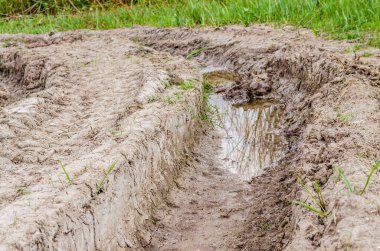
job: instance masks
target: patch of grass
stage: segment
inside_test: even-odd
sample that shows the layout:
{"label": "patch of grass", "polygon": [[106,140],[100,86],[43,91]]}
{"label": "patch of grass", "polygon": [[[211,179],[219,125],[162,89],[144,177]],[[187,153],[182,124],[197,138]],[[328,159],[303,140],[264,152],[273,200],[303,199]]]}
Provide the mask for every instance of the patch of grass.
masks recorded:
{"label": "patch of grass", "polygon": [[151,103],[156,102],[160,100],[160,97],[156,95],[150,95],[152,96],[148,96],[147,99],[147,103]]}
{"label": "patch of grass", "polygon": [[297,181],[307,194],[312,198],[314,202],[318,207],[318,208],[314,207],[311,205],[305,202],[299,201],[294,201],[292,202],[303,207],[310,211],[315,213],[322,217],[326,217],[330,214],[327,210],[326,206],[319,183],[316,181],[313,182],[313,192],[311,192],[304,182],[298,177],[297,176]]}
{"label": "patch of grass", "polygon": [[99,194],[103,192],[103,187],[105,182],[108,178],[111,173],[112,175],[112,173],[116,167],[116,162],[113,162],[108,168],[104,176],[99,185],[96,185],[96,193]]}
{"label": "patch of grass", "polygon": [[192,80],[186,80],[182,82],[181,81],[180,88],[182,90],[193,90],[195,87],[195,82]]}
{"label": "patch of grass", "polygon": [[198,48],[200,49],[196,49],[190,52],[186,55],[186,59],[190,60],[197,56],[206,50],[208,49],[206,48]]}
{"label": "patch of grass", "polygon": [[164,88],[167,89],[171,87],[172,85],[169,80],[165,80],[164,83]]}
{"label": "patch of grass", "polygon": [[217,107],[210,104],[209,99],[210,94],[212,93],[213,87],[209,81],[205,80],[202,85],[202,107],[203,105],[201,112],[197,114],[195,118],[207,123],[208,124],[214,126],[218,126],[222,127],[221,123],[219,123],[220,121],[218,118],[219,111]]}
{"label": "patch of grass", "polygon": [[178,93],[173,94],[175,95],[169,96],[164,97],[163,101],[167,104],[170,105],[172,105],[176,103],[181,99],[181,95]]}
{"label": "patch of grass", "polygon": [[337,118],[340,122],[345,123],[346,123],[352,120],[353,118],[353,114],[351,113],[344,113],[338,112],[337,114]]}
{"label": "patch of grass", "polygon": [[11,46],[12,46],[12,42],[10,40],[6,40],[8,41],[3,42],[2,47],[7,48]]}
{"label": "patch of grass", "polygon": [[16,192],[17,192],[18,195],[25,195],[30,194],[30,192],[28,188],[29,187],[23,186],[19,187],[18,187]]}
{"label": "patch of grass", "polygon": [[59,162],[64,173],[67,181],[70,187],[72,184],[72,180],[63,163],[61,162],[63,161],[59,161]]}
{"label": "patch of grass", "polygon": [[[327,34],[334,39],[348,39],[372,46],[380,47],[380,5],[378,0],[280,0],[276,1],[270,0],[257,0],[253,1],[241,0],[225,0],[221,1],[209,0],[194,0],[190,1],[174,0],[128,1],[120,0],[88,0],[84,1],[74,0],[67,1],[59,0],[41,0],[37,1],[23,0],[0,0],[0,33],[46,33],[52,31],[61,31],[81,29],[111,29],[129,27],[136,25],[143,25],[159,27],[199,27],[212,26],[216,27],[231,24],[271,23],[277,26],[288,24],[313,30],[316,35]],[[197,53],[190,53],[189,58],[193,57]]]}
{"label": "patch of grass", "polygon": [[355,44],[355,45],[347,47],[344,51],[346,53],[354,53],[362,49],[363,49],[364,45],[362,44]]}
{"label": "patch of grass", "polygon": [[369,52],[365,52],[360,56],[365,57],[369,57],[373,56],[373,53]]}
{"label": "patch of grass", "polygon": [[[363,188],[359,193],[359,195],[363,195],[365,192],[373,175],[376,171],[378,168],[380,164],[380,160],[373,165],[373,166],[370,172],[367,177],[365,184]],[[354,189],[352,187],[350,182],[346,176],[342,168],[338,167],[340,177],[342,178],[345,183],[347,188],[348,188],[351,193],[354,193]]]}

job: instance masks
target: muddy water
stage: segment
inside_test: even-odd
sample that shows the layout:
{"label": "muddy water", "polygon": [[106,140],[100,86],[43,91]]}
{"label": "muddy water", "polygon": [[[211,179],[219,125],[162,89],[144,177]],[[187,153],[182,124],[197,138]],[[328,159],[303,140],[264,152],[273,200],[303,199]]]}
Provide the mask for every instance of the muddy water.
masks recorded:
{"label": "muddy water", "polygon": [[282,155],[284,147],[284,141],[280,134],[280,129],[283,112],[282,105],[273,100],[258,100],[253,102],[240,105],[232,105],[231,102],[224,100],[221,94],[213,94],[210,98],[210,103],[218,109],[218,121],[219,123],[217,127],[222,136],[221,143],[221,158],[225,167],[232,172],[237,174],[247,181],[253,177],[262,174],[263,170],[267,167],[274,164]]}
{"label": "muddy water", "polygon": [[[238,174],[242,179],[249,180],[255,176],[262,174],[264,169],[272,165],[282,156],[285,144],[284,138],[280,135],[281,123],[284,109],[280,103],[274,100],[257,100],[253,102],[237,105],[233,105],[231,102],[224,99],[222,93],[210,95],[210,104],[217,109],[217,126],[218,130],[222,136],[221,143],[221,154],[220,158],[223,162],[222,165],[232,172]],[[218,88],[223,87],[227,87],[232,85],[239,80],[239,76],[230,72],[210,69],[206,69],[204,73],[204,78]]]}

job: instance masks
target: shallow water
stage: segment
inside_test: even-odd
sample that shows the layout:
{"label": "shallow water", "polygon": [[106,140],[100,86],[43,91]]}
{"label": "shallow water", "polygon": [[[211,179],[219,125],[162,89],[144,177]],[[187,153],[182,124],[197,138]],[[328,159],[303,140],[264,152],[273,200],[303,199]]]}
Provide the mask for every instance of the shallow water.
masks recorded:
{"label": "shallow water", "polygon": [[270,166],[276,162],[282,155],[284,147],[284,141],[280,133],[281,122],[283,115],[283,108],[281,104],[273,100],[260,100],[250,103],[239,105],[232,105],[232,103],[223,99],[222,95],[218,94],[214,94],[210,96],[210,102],[218,111],[218,122],[217,126],[222,136],[221,143],[221,157],[223,166],[244,179],[249,180],[253,177],[261,174],[265,168]]}

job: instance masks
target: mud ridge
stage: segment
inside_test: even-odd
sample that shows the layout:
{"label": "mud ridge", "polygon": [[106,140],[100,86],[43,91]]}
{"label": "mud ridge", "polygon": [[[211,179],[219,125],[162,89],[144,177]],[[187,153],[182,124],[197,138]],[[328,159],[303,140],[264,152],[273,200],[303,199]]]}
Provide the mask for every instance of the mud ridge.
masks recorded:
{"label": "mud ridge", "polygon": [[[201,110],[199,74],[181,57],[176,57],[134,44],[123,35],[110,38],[102,33],[92,34],[86,39],[63,40],[56,43],[47,42],[47,46],[29,46],[23,43],[1,49],[1,86],[12,100],[3,104],[0,113],[0,152],[1,178],[0,207],[1,213],[0,250],[138,250],[149,244],[151,238],[148,229],[152,209],[174,185],[174,181],[197,141],[199,127],[193,117]],[[172,74],[181,82],[187,79],[194,81],[194,90],[182,91],[174,84],[170,84]],[[115,161],[117,168],[106,180],[102,189],[97,193],[97,188],[107,167]],[[72,186],[68,183],[57,161],[62,161],[72,180]],[[41,39],[30,36],[32,41]],[[112,52],[107,48],[112,43]],[[63,37],[77,36],[68,34]],[[166,102],[170,98],[175,101]]]}

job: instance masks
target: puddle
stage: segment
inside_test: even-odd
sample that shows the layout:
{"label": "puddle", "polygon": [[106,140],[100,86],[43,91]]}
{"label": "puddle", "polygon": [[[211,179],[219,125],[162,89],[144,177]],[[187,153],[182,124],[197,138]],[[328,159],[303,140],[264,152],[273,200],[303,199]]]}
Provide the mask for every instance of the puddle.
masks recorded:
{"label": "puddle", "polygon": [[[274,100],[259,100],[249,103],[238,105],[233,105],[230,101],[224,100],[222,94],[212,94],[210,97],[210,104],[218,109],[218,123],[217,128],[222,136],[221,141],[221,158],[224,166],[232,172],[237,174],[243,179],[248,180],[263,173],[264,169],[274,164],[282,155],[284,151],[285,143],[284,139],[280,133],[281,125],[284,109],[280,103]],[[231,78],[226,78],[223,84],[219,75],[216,85],[231,85]],[[213,76],[212,80],[216,80]]]}

